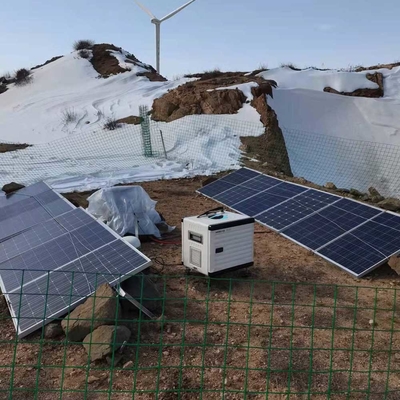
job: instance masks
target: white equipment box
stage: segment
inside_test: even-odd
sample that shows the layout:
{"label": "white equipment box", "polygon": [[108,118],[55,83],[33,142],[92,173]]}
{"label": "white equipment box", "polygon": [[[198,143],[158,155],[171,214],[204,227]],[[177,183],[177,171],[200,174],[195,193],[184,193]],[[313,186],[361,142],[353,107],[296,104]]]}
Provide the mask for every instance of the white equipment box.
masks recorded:
{"label": "white equipment box", "polygon": [[195,270],[205,275],[214,275],[224,271],[242,268],[246,268],[253,265],[254,241],[254,218],[229,212],[224,212],[222,207],[207,212],[201,215],[184,218],[182,221],[182,262],[185,267]]}

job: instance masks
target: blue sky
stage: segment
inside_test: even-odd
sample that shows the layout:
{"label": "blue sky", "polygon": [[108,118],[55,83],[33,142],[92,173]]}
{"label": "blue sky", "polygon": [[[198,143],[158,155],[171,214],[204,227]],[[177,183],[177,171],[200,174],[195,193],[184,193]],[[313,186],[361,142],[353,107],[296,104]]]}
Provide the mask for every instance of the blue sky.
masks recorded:
{"label": "blue sky", "polygon": [[[398,41],[398,17],[400,13],[400,2],[396,0],[286,0],[279,1],[263,0],[197,0],[176,16],[162,24],[161,72],[170,78],[180,74],[200,72],[218,67],[222,70],[253,70],[263,64],[271,68],[286,62],[292,62],[301,67],[311,66],[336,68],[359,64],[369,65],[400,60]],[[0,35],[0,73],[38,64],[54,56],[70,52],[73,41],[77,39],[90,38],[98,43],[105,42],[112,43],[131,52],[144,62],[155,65],[154,27],[150,22],[149,17],[131,0],[19,0],[15,2],[2,2],[0,9],[1,14]],[[159,19],[182,4],[186,0],[141,0]]]}

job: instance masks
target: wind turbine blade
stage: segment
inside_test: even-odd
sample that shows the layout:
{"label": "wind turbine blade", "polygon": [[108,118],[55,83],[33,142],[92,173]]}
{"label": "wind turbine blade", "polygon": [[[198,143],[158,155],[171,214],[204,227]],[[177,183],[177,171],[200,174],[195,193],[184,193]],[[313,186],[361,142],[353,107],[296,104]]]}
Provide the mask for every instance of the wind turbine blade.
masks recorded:
{"label": "wind turbine blade", "polygon": [[139,2],[140,1],[135,0],[136,4],[146,13],[153,19],[157,19],[156,18],[144,5]]}
{"label": "wind turbine blade", "polygon": [[161,19],[160,22],[162,22],[172,17],[188,6],[196,0],[192,0],[187,3],[183,5],[174,11],[170,13]]}

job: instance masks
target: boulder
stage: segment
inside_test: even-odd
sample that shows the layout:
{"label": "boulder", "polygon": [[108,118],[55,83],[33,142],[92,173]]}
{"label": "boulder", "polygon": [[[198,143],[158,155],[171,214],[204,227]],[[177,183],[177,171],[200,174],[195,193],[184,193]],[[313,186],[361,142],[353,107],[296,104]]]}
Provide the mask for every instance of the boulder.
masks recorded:
{"label": "boulder", "polygon": [[325,185],[325,188],[328,189],[332,190],[336,190],[337,188],[335,184],[331,182],[327,182]]}
{"label": "boulder", "polygon": [[372,203],[378,203],[384,200],[385,198],[383,196],[377,195],[379,196],[372,196],[370,199]]}
{"label": "boulder", "polygon": [[400,274],[400,255],[396,255],[394,256],[393,256],[389,259],[388,264],[399,276]]}
{"label": "boulder", "polygon": [[2,190],[7,194],[13,193],[14,192],[25,187],[25,186],[14,182],[10,182],[12,183],[7,184],[2,187]]}
{"label": "boulder", "polygon": [[52,322],[45,326],[44,331],[44,338],[47,339],[52,339],[56,338],[60,336],[64,333],[63,329],[60,323],[54,322]]}
{"label": "boulder", "polygon": [[378,192],[378,190],[373,187],[370,187],[368,190],[368,191],[372,197],[374,197],[376,196],[377,197],[382,195]]}
{"label": "boulder", "polygon": [[128,341],[131,335],[131,331],[125,326],[110,326],[104,325],[98,327],[84,338],[83,345],[90,358],[91,361],[99,360],[105,358],[107,355],[111,354],[122,346],[125,341]]}
{"label": "boulder", "polygon": [[396,198],[388,198],[384,200],[379,202],[378,205],[382,208],[386,210],[393,211],[400,211],[400,200]]}
{"label": "boulder", "polygon": [[92,331],[102,325],[114,325],[117,317],[117,302],[118,300],[114,291],[108,284],[104,284],[99,286],[95,293],[82,304],[73,310],[61,323],[63,329],[68,339],[69,340],[75,342],[81,341]]}

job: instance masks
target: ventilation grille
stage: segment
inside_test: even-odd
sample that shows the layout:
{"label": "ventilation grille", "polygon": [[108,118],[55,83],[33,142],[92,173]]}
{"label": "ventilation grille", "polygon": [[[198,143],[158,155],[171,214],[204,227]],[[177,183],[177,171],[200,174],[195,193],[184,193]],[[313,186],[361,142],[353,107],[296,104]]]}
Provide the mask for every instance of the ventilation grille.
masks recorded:
{"label": "ventilation grille", "polygon": [[190,247],[190,263],[195,266],[199,268],[201,268],[201,251],[197,249]]}

